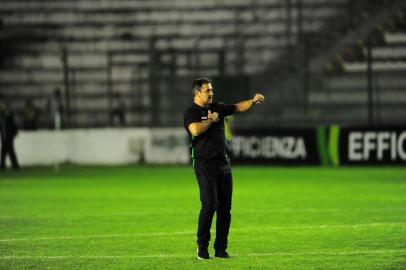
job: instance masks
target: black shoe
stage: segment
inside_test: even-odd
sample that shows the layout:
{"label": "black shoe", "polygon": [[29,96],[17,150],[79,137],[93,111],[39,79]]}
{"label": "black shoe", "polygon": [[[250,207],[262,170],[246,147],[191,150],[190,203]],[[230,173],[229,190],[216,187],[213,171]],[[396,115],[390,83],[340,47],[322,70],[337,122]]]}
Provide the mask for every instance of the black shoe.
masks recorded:
{"label": "black shoe", "polygon": [[198,247],[197,251],[197,255],[198,259],[204,260],[209,259],[210,259],[209,252],[208,253],[208,248],[206,247]]}
{"label": "black shoe", "polygon": [[216,250],[215,253],[215,257],[222,258],[230,258],[230,257],[226,250]]}

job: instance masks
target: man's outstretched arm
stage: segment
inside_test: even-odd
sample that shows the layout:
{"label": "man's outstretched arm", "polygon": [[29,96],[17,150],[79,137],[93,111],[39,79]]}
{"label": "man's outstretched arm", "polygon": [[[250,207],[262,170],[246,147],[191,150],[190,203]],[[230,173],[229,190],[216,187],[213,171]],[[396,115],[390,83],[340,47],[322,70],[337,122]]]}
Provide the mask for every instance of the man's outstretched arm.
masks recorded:
{"label": "man's outstretched arm", "polygon": [[258,104],[262,103],[265,99],[263,95],[259,94],[256,94],[253,99],[242,101],[236,104],[236,111],[234,112],[244,112],[250,109],[254,104]]}

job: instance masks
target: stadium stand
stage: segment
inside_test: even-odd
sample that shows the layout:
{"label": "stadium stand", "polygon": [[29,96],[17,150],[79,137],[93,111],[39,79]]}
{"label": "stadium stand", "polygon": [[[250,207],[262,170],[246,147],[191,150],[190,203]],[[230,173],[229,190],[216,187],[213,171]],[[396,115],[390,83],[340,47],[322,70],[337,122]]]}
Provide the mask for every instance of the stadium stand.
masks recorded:
{"label": "stadium stand", "polygon": [[[246,0],[198,1],[194,0],[148,1],[110,0],[96,1],[86,0],[64,1],[27,1],[3,0],[0,9],[3,24],[0,35],[1,43],[1,57],[0,90],[16,110],[20,110],[27,98],[34,100],[38,107],[44,108],[47,100],[56,86],[64,89],[68,127],[97,127],[111,124],[112,99],[114,92],[120,92],[125,99],[129,126],[180,126],[184,108],[191,102],[190,83],[195,76],[209,76],[227,83],[236,78],[246,79],[248,89],[262,89],[270,99],[270,104],[249,117],[252,125],[280,125],[284,123],[345,122],[350,119],[343,113],[330,115],[333,110],[324,111],[333,103],[361,104],[364,98],[357,93],[346,96],[339,85],[341,81],[360,80],[353,70],[366,63],[341,63],[341,73],[331,75],[333,68],[328,69],[322,68],[323,79],[307,83],[301,79],[307,74],[303,64],[306,57],[311,67],[315,61],[324,67],[331,62],[331,55],[320,59],[319,55],[325,55],[329,44],[345,38],[349,31],[360,28],[377,13],[377,9],[369,10],[359,19],[345,15],[344,30],[342,24],[337,24],[350,9],[360,10],[359,6],[351,7],[348,0],[268,0]],[[235,94],[234,89],[227,88],[220,96],[246,96],[253,93],[248,91]],[[393,30],[384,35],[388,42],[403,38]],[[389,55],[377,47],[372,52],[377,58]],[[324,43],[315,45],[304,42],[309,36]],[[392,6],[385,1],[377,1],[375,7]],[[391,64],[386,67],[393,70],[397,64],[399,69],[404,63]],[[44,112],[39,120],[45,127],[46,117]],[[310,53],[304,57],[303,48]]]}
{"label": "stadium stand", "polygon": [[[405,55],[406,51],[405,42],[401,40],[405,35],[404,31],[406,26],[404,1],[387,1],[382,3],[370,13],[368,19],[358,25],[351,31],[342,37],[340,48],[335,51],[336,57],[323,68],[332,73],[324,76],[319,85],[310,94],[309,98],[312,109],[318,109],[320,114],[325,116],[317,119],[323,122],[330,123],[385,125],[404,123],[406,112],[406,95],[404,77],[406,69]],[[368,70],[370,64],[371,75],[368,79]],[[370,51],[370,61],[367,59]],[[373,106],[370,112],[368,106]]]}

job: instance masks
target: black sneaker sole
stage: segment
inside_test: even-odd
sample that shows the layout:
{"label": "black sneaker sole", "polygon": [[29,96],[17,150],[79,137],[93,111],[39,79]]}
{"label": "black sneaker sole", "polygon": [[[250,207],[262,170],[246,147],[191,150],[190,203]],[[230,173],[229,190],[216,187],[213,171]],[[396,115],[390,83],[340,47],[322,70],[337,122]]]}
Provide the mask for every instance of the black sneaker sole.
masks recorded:
{"label": "black sneaker sole", "polygon": [[198,248],[197,250],[197,258],[200,260],[206,260],[210,259],[210,257],[208,258],[203,258],[198,255]]}
{"label": "black sneaker sole", "polygon": [[211,258],[203,258],[198,256],[196,257],[200,260],[207,260]]}

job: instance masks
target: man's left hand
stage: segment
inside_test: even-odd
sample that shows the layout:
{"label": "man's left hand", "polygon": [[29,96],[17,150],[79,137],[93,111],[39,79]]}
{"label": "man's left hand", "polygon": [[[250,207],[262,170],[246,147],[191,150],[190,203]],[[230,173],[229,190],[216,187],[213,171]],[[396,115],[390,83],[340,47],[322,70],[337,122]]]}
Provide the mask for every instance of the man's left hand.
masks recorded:
{"label": "man's left hand", "polygon": [[256,94],[253,99],[253,103],[255,104],[259,104],[265,101],[265,97],[261,94]]}

